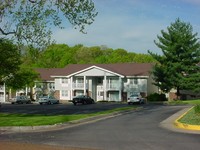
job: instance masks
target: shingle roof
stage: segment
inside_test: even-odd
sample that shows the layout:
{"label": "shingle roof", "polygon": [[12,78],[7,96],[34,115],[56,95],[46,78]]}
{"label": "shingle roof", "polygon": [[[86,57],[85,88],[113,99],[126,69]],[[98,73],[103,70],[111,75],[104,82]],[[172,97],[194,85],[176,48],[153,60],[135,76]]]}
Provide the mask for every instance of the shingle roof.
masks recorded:
{"label": "shingle roof", "polygon": [[63,69],[63,68],[38,68],[34,70],[39,73],[39,78],[44,81],[50,81],[55,80],[50,76],[53,74],[57,75],[55,74],[59,75],[60,71],[62,71]]}
{"label": "shingle roof", "polygon": [[92,66],[96,66],[113,72],[126,76],[149,76],[150,71],[152,70],[153,64],[151,63],[118,63],[116,64],[70,64],[68,65],[64,68],[54,68],[50,69],[44,68],[36,69],[36,70],[40,75],[41,79],[44,80],[49,81],[54,79],[50,76],[66,76],[88,68]]}

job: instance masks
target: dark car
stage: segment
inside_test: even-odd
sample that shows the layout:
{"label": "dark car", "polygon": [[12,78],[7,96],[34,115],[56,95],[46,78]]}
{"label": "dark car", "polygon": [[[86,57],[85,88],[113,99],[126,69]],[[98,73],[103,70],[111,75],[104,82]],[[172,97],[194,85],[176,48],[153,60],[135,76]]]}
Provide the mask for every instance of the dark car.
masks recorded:
{"label": "dark car", "polygon": [[77,103],[86,104],[93,104],[94,102],[94,101],[91,97],[84,95],[79,95],[75,97],[74,97],[72,101],[72,102],[75,106]]}

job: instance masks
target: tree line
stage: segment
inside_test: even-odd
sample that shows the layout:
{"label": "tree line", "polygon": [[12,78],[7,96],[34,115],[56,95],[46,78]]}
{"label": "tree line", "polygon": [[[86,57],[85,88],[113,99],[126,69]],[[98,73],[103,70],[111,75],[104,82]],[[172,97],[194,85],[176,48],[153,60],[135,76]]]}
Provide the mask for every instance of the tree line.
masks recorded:
{"label": "tree line", "polygon": [[147,54],[140,54],[132,52],[129,52],[123,49],[102,48],[102,46],[86,47],[80,44],[71,47],[66,44],[53,44],[49,46],[46,49],[41,51],[35,48],[30,48],[24,49],[21,56],[23,61],[23,65],[26,66],[31,66],[34,68],[61,68],[66,66],[69,64],[96,64],[121,63],[135,62],[140,63],[151,62],[155,62],[155,60],[151,55]]}

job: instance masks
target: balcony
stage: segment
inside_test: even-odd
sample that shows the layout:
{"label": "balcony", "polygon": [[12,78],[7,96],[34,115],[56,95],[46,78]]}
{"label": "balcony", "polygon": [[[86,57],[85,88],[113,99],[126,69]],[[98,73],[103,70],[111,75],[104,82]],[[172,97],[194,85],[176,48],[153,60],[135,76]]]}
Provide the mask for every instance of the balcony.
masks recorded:
{"label": "balcony", "polygon": [[[73,83],[72,85],[73,89],[84,89],[84,83]],[[85,84],[86,89],[88,89],[88,84]]]}
{"label": "balcony", "polygon": [[119,90],[120,90],[121,86],[119,83],[114,83],[116,84],[107,84],[106,89],[109,90],[116,90],[114,91]]}
{"label": "balcony", "polygon": [[[115,84],[107,84],[106,86],[106,90],[110,91],[108,90],[112,91],[111,90],[117,91],[120,90],[121,86],[121,85],[117,83]],[[103,91],[104,90],[104,86],[102,85],[98,85],[97,88],[98,91]]]}
{"label": "balcony", "polygon": [[136,91],[140,88],[139,87],[138,85],[129,84],[125,84],[124,87],[124,91],[128,92],[129,91]]}

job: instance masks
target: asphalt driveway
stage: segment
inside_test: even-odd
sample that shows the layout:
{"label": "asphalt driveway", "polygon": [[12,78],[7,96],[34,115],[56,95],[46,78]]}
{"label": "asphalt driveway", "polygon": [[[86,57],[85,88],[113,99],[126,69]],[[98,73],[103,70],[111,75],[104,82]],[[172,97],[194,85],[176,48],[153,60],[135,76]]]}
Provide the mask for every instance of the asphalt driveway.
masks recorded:
{"label": "asphalt driveway", "polygon": [[[9,104],[2,104],[2,106],[0,110],[0,112],[6,113],[10,113],[29,114],[36,114],[55,115],[61,115],[66,114],[64,115],[76,114],[93,113],[101,111],[109,110],[111,109],[123,107],[127,107],[129,105],[125,103],[98,103],[94,104],[82,105],[82,104],[74,106],[72,103],[67,103],[69,104],[58,104],[48,105],[30,104],[13,104],[15,105]],[[139,105],[134,105],[137,106],[141,106]]]}
{"label": "asphalt driveway", "polygon": [[[13,142],[17,142],[21,147],[25,144],[29,144],[30,148],[36,146],[48,146],[51,150],[59,148],[63,148],[67,150],[69,148],[79,149],[83,148],[87,149],[116,150],[136,150],[140,149],[149,150],[175,150],[179,149],[183,150],[194,149],[198,149],[200,145],[200,135],[194,134],[189,134],[176,132],[160,127],[160,123],[164,120],[183,109],[185,107],[179,106],[148,105],[144,105],[144,109],[142,109],[118,116],[102,120],[99,120],[91,123],[87,123],[75,126],[69,128],[65,128],[58,130],[51,130],[43,132],[23,133],[19,133],[1,134],[0,141]],[[91,106],[87,105],[88,106],[80,106],[80,108],[84,107],[89,109],[92,105]],[[115,104],[103,104],[104,106],[107,105],[115,106]],[[99,105],[101,104],[97,104],[96,107]]]}

